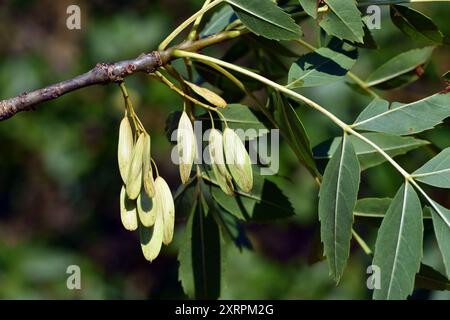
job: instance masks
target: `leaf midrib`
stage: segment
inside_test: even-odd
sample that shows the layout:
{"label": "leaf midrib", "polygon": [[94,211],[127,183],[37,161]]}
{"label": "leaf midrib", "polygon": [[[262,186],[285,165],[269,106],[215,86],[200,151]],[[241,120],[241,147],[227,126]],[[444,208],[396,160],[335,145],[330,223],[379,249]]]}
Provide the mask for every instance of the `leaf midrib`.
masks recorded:
{"label": "leaf midrib", "polygon": [[404,221],[404,220],[406,209],[407,200],[408,182],[406,182],[405,185],[405,189],[403,197],[402,209],[401,216],[399,231],[397,237],[397,242],[396,247],[393,264],[392,273],[391,271],[389,282],[387,294],[387,299],[389,299],[395,272],[396,271],[399,249],[402,236]]}
{"label": "leaf midrib", "polygon": [[345,150],[347,135],[348,134],[344,133],[342,143],[342,150],[338,171],[336,194],[336,199],[334,219],[334,257],[335,271],[335,275],[338,276],[337,254],[337,218],[338,214],[339,198],[339,193],[341,181],[342,171],[344,162]]}
{"label": "leaf midrib", "polygon": [[427,100],[431,100],[432,97],[437,96],[435,95],[432,96],[423,98],[423,99],[397,107],[398,108],[393,108],[386,111],[377,115],[359,122],[354,124],[353,127],[357,127],[363,124],[373,121],[373,120],[391,113],[394,112],[400,111],[411,106],[421,103],[425,101],[436,106],[441,107],[438,104]]}

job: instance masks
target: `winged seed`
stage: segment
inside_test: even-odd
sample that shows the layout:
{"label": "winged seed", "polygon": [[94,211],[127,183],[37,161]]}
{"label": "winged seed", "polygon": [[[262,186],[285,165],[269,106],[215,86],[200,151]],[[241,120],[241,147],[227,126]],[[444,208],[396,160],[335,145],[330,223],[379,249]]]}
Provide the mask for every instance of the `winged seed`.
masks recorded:
{"label": "winged seed", "polygon": [[196,144],[195,137],[193,129],[192,124],[186,112],[183,113],[179,121],[177,132],[177,144],[180,161],[179,169],[182,183],[184,184],[188,181],[192,167],[196,151]]}
{"label": "winged seed", "polygon": [[118,149],[118,160],[119,170],[124,184],[128,183],[127,182],[128,173],[131,160],[132,151],[133,147],[133,134],[131,126],[127,116],[125,116],[122,120],[120,124],[119,132]]}
{"label": "winged seed", "polygon": [[243,191],[248,192],[252,190],[253,184],[253,176],[251,162],[250,158],[244,145],[238,135],[230,128],[226,128],[223,134],[223,138],[224,150],[227,166],[232,176],[236,183]]}

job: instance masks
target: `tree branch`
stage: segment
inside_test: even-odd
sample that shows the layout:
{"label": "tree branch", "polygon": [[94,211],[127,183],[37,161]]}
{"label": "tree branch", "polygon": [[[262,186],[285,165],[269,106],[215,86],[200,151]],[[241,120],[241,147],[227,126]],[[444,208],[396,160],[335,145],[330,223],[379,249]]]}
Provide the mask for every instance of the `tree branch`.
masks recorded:
{"label": "tree branch", "polygon": [[174,47],[161,51],[155,51],[141,55],[135,59],[122,61],[110,64],[102,63],[97,64],[93,69],[83,74],[67,80],[30,92],[24,92],[17,96],[12,98],[0,101],[0,121],[5,120],[20,112],[25,111],[34,110],[35,106],[44,102],[55,99],[65,94],[88,86],[113,83],[122,81],[126,77],[139,72],[152,73],[160,67],[170,62],[173,58],[171,54],[174,49],[179,49],[196,52],[208,46],[222,42],[240,36],[242,32],[236,31],[230,31],[217,34],[207,38],[194,41],[186,41]]}

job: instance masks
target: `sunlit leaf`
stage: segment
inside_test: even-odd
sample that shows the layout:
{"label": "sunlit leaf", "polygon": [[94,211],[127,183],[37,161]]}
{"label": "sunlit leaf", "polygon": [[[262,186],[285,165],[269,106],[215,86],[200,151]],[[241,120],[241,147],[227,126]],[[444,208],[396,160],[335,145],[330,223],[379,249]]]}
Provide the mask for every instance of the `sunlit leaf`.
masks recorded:
{"label": "sunlit leaf", "polygon": [[404,299],[411,294],[414,287],[414,282],[415,276],[419,269],[422,256],[423,229],[422,214],[422,210],[419,198],[411,185],[407,182],[400,189],[394,198],[385,216],[378,232],[374,255],[373,264],[380,268],[381,272],[381,284],[380,288],[374,288],[373,299]]}
{"label": "sunlit leaf", "polygon": [[341,41],[334,37],[330,42],[327,47],[320,48],[313,52],[303,56],[290,67],[287,88],[307,87],[311,87],[323,85],[334,82],[345,76],[355,63],[358,55],[357,49],[351,45]]}
{"label": "sunlit leaf", "polygon": [[443,188],[450,188],[450,148],[446,148],[426,163],[420,168],[413,173],[414,178],[417,180],[430,185]]}
{"label": "sunlit leaf", "polygon": [[283,40],[291,40],[296,39],[301,36],[300,28],[291,17],[273,2],[270,0],[225,0],[232,6],[238,17],[249,30],[256,34],[270,39]]}
{"label": "sunlit leaf", "polygon": [[350,240],[352,236],[353,212],[356,203],[360,179],[360,169],[358,159],[350,140],[346,134],[344,137],[338,149],[329,162],[324,174],[322,184],[319,195],[319,217],[321,224],[321,238],[324,245],[325,254],[327,258],[331,276],[338,282],[342,275],[348,259],[350,247]]}
{"label": "sunlit leaf", "polygon": [[336,36],[340,39],[353,41],[362,43],[364,34],[362,18],[355,1],[343,0],[324,0],[327,5],[328,5],[329,9],[320,20],[320,26],[330,35]]}
{"label": "sunlit leaf", "polygon": [[430,129],[439,124],[446,118],[450,116],[450,93],[439,93],[415,102],[404,104],[395,102],[390,105],[388,101],[380,99],[373,100],[359,116],[353,125],[356,129],[389,133],[396,135],[408,135],[424,131]]}
{"label": "sunlit leaf", "polygon": [[367,86],[382,89],[390,89],[409,83],[418,79],[419,77],[416,72],[416,69],[424,65],[429,59],[433,51],[434,47],[427,47],[419,49],[415,49],[401,53],[386,62],[370,74],[366,80]]}
{"label": "sunlit leaf", "polygon": [[[381,133],[363,133],[362,135],[373,142],[390,156],[393,157],[404,154],[419,147],[429,144],[428,141],[417,139],[410,137],[402,137]],[[360,163],[361,169],[364,170],[378,165],[385,162],[387,160],[378,151],[357,137],[351,136],[349,137],[354,147]],[[319,160],[323,159],[325,160],[330,159],[338,147],[342,140],[341,136],[324,142],[317,146],[313,150],[315,159]]]}

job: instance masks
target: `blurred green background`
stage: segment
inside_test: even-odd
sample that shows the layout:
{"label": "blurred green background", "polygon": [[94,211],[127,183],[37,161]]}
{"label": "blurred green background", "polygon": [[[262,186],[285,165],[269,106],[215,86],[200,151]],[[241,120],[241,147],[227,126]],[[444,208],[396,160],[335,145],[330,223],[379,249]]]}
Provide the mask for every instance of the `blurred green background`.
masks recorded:
{"label": "blurred green background", "polygon": [[[117,85],[86,88],[43,105],[34,112],[22,113],[0,124],[0,299],[165,299],[185,298],[177,276],[177,249],[186,217],[178,216],[174,243],[164,249],[156,262],[148,263],[142,256],[137,233],[124,231],[120,221],[118,199],[121,183],[116,162],[116,145],[123,104]],[[6,98],[68,78],[89,69],[98,62],[108,62],[131,58],[154,49],[173,28],[201,6],[202,0],[83,1],[75,0],[3,0],[0,9],[0,98]],[[287,221],[265,224],[251,224],[246,227],[254,249],[240,252],[233,248],[229,250],[222,298],[241,299],[366,299],[372,295],[366,286],[366,269],[371,260],[355,245],[341,284],[337,288],[328,275],[326,261],[308,265],[310,250],[317,228],[317,190],[309,174],[300,167],[287,147],[282,145],[281,174],[289,176],[295,183],[297,215]],[[167,89],[142,75],[137,75],[127,79],[127,84],[138,113],[152,136],[152,150],[161,174],[175,191],[179,183],[178,168],[170,162],[171,145],[164,136],[165,119],[171,111],[180,110],[181,100]],[[360,50],[360,59],[353,71],[363,77],[391,57],[405,50],[418,46],[394,28],[384,7],[381,30],[374,30],[373,34],[382,50]],[[318,101],[346,121],[352,121],[370,99],[352,90],[343,82],[304,91],[306,95]],[[381,93],[387,99],[408,102],[441,90],[446,86],[438,77],[450,68],[449,49],[437,48],[424,76],[420,81],[399,90]],[[360,196],[393,196],[401,183],[400,177],[386,164],[364,172]],[[299,111],[314,145],[340,133],[326,119],[309,110]],[[415,6],[431,16],[446,35],[450,33],[449,4],[436,4]],[[434,236],[427,230],[425,240],[425,262],[439,270],[443,270]],[[66,27],[66,8],[72,4],[80,5],[82,12],[82,30],[69,31]],[[450,127],[448,122],[424,136],[441,148],[450,146]],[[408,170],[420,166],[428,158],[425,150],[418,150],[398,159]],[[66,286],[68,265],[80,265],[82,290],[68,290]],[[417,290],[412,298],[449,299],[449,293]],[[376,229],[357,224],[357,228],[373,248]],[[450,201],[448,193],[429,189],[434,198],[450,208]],[[314,21],[306,21],[303,26],[307,38],[314,40]]]}

